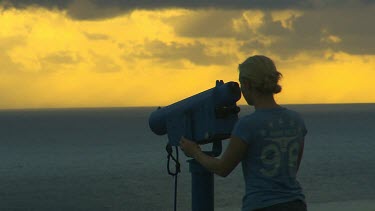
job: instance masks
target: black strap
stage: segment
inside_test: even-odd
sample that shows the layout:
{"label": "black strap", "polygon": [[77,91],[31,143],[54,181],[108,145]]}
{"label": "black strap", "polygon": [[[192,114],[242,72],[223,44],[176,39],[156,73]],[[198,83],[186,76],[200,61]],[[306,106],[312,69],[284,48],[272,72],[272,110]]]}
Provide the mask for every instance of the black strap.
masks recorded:
{"label": "black strap", "polygon": [[[179,159],[178,148],[179,147],[175,146],[176,154],[176,159],[173,155],[173,150],[171,145],[167,143],[166,150],[168,154],[167,159],[167,166],[168,174],[172,176],[174,176],[175,180],[174,197],[174,211],[178,210],[177,209],[177,174],[181,172],[180,167]],[[175,164],[175,172],[172,172],[170,169],[170,161],[171,157]]]}

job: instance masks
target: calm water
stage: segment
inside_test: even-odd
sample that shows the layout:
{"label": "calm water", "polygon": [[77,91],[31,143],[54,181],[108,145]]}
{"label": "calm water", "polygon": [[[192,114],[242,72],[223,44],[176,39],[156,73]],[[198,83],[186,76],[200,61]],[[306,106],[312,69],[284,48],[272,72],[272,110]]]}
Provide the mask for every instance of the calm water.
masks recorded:
{"label": "calm water", "polygon": [[[173,178],[167,174],[165,145],[168,137],[153,135],[148,126],[148,116],[155,108],[114,108],[110,109],[65,109],[0,111],[0,210],[131,210],[173,210]],[[309,131],[306,139],[305,152],[298,177],[305,191],[308,203],[338,202],[352,200],[364,200],[375,201],[375,104],[356,104],[352,105],[291,105],[286,107],[299,111],[303,116]],[[215,177],[215,207],[229,210],[241,208],[241,199],[244,192],[244,185],[240,165],[226,178]],[[178,190],[178,210],[191,210],[190,175],[186,158],[180,152],[180,159],[182,163],[182,172],[179,177]],[[250,108],[242,107],[241,115],[252,112]]]}

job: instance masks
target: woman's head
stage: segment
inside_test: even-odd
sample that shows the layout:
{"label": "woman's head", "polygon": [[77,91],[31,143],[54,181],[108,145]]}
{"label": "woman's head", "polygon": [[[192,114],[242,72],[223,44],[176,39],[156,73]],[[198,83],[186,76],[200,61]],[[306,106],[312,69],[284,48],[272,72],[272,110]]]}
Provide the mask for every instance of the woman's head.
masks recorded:
{"label": "woman's head", "polygon": [[248,58],[242,63],[239,66],[239,80],[242,84],[242,82],[248,83],[251,87],[255,89],[262,94],[275,94],[281,92],[281,86],[277,83],[283,75],[279,72],[278,72],[274,63],[271,59],[265,56],[260,55],[256,55]]}

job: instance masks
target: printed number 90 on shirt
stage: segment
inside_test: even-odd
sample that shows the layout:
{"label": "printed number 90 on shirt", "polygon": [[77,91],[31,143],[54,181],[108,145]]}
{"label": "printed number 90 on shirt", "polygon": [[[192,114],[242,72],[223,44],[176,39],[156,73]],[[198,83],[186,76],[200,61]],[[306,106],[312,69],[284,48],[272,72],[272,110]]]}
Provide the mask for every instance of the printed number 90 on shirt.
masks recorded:
{"label": "printed number 90 on shirt", "polygon": [[281,166],[283,159],[284,155],[286,154],[289,176],[295,176],[297,170],[298,156],[300,148],[300,144],[296,141],[294,141],[297,137],[284,137],[280,138],[275,138],[265,139],[273,142],[263,147],[260,158],[264,168],[260,169],[260,172],[265,176],[269,177],[273,177],[279,174],[282,169]]}

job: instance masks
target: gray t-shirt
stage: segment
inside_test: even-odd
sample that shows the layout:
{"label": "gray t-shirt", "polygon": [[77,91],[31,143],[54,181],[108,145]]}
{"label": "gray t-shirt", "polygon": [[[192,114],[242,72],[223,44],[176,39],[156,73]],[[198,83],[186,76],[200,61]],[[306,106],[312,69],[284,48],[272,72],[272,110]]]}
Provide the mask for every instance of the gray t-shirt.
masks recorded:
{"label": "gray t-shirt", "polygon": [[298,199],[304,201],[305,197],[303,193],[300,185],[296,179],[298,156],[300,152],[300,147],[307,132],[305,125],[303,120],[297,112],[281,107],[282,108],[262,109],[257,109],[253,113],[243,117],[236,123],[232,132],[232,136],[238,137],[248,144],[248,149],[246,157],[242,161],[242,165],[246,188],[246,192],[243,198],[243,205],[242,209],[247,211],[270,206],[276,204],[291,201]]}

